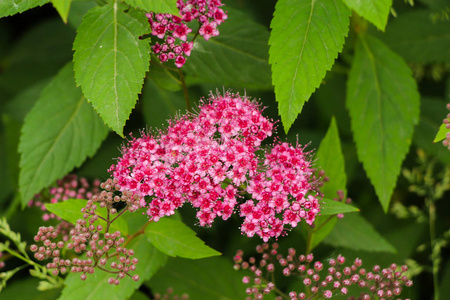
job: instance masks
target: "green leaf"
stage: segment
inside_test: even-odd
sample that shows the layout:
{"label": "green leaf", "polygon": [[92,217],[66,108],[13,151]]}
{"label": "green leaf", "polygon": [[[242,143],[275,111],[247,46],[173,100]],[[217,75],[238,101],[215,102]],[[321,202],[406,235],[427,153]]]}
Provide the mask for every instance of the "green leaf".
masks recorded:
{"label": "green leaf", "polygon": [[435,157],[444,164],[450,164],[450,151],[440,143],[433,143],[433,139],[442,124],[442,119],[445,117],[446,103],[440,99],[426,98],[421,99],[420,121],[414,132],[413,141],[416,147],[420,148],[426,151],[426,153]]}
{"label": "green leaf", "polygon": [[23,127],[18,151],[21,152],[19,185],[22,197],[22,204],[26,205],[31,198],[43,188],[47,187],[56,180],[61,178],[74,168],[80,166],[86,158],[94,154],[108,133],[108,129],[82,95],[81,90],[75,86],[72,68],[72,64],[68,64],[60,72],[45,88],[36,104],[26,117]]}
{"label": "green leaf", "polygon": [[246,287],[242,282],[242,273],[234,270],[231,260],[221,257],[213,257],[194,261],[177,258],[171,258],[165,267],[162,269],[151,279],[149,284],[152,290],[164,295],[169,287],[173,289],[173,293],[179,296],[185,293],[189,294],[189,299],[202,300],[209,300],[213,299],[222,300],[229,300],[246,299],[245,291]]}
{"label": "green leaf", "polygon": [[90,9],[97,6],[96,2],[92,1],[74,1],[71,3],[70,12],[68,18],[68,23],[71,27],[76,28],[77,28],[81,25],[82,21],[82,19],[87,13]]}
{"label": "green leaf", "polygon": [[375,25],[380,30],[384,31],[386,26],[392,3],[392,0],[367,0],[363,1],[357,0],[342,0],[349,8],[353,10],[359,15],[366,19]]}
{"label": "green leaf", "polygon": [[382,42],[371,36],[361,35],[357,41],[353,63],[349,76],[347,95],[347,107],[350,113],[352,128],[358,156],[368,176],[385,211],[388,209],[391,195],[396,184],[402,162],[408,151],[411,141],[414,125],[418,122],[419,110],[419,97],[416,84],[407,65],[401,58],[386,47]]}
{"label": "green leaf", "polygon": [[222,24],[218,28],[220,35],[212,38],[207,41],[201,38],[196,39],[193,51],[183,67],[187,75],[185,80],[191,84],[207,82],[230,88],[265,89],[271,89],[272,87],[270,78],[271,74],[268,62],[268,42],[269,34],[267,29],[263,26],[251,20],[246,14],[227,7],[228,13],[228,19]]}
{"label": "green leaf", "polygon": [[435,143],[442,140],[446,138],[446,134],[450,132],[450,129],[446,128],[446,124],[442,123],[440,127],[438,132],[434,140],[433,139],[433,143]]}
{"label": "green leaf", "polygon": [[69,12],[72,0],[51,0],[52,3],[55,8],[58,12],[65,24],[66,22],[67,24]]}
{"label": "green leaf", "polygon": [[271,24],[272,31],[270,37],[269,61],[272,66],[272,81],[275,88],[276,98],[284,129],[287,132],[301,111],[304,104],[315,90],[321,83],[328,69],[330,70],[338,54],[342,49],[349,26],[350,11],[340,0],[281,0],[277,2],[275,12]]}
{"label": "green leaf", "polygon": [[[335,119],[333,116],[328,130],[319,147],[315,157],[317,158],[316,165],[325,171],[325,175],[330,179],[321,187],[321,191],[326,198],[332,198],[337,196],[337,191],[340,190],[344,191],[344,197],[346,194],[346,188],[347,180],[345,171],[344,160],[341,148],[341,144]],[[319,244],[332,230],[336,222],[336,218],[330,219],[329,215],[341,213],[336,211],[343,209],[350,209],[354,211],[358,209],[332,200],[324,199],[324,203],[321,207],[321,216],[318,216],[315,221],[315,227],[309,237],[310,240],[311,250]],[[306,224],[302,224],[302,228],[305,232],[312,229],[307,228]],[[342,207],[338,206],[341,204],[345,206]]]}
{"label": "green leaf", "polygon": [[390,23],[386,30],[385,34],[378,34],[379,38],[383,40],[391,49],[400,55],[408,62],[421,63],[450,62],[450,31],[447,29],[450,28],[450,19],[442,19],[432,20],[430,11],[422,10],[415,10],[400,15]]}
{"label": "green leaf", "polygon": [[390,244],[373,228],[371,224],[358,214],[347,214],[343,219],[339,220],[331,233],[324,239],[324,243],[330,244],[335,247],[343,247],[355,250],[361,250],[375,252],[386,252],[395,253],[396,249]]}
{"label": "green leaf", "polygon": [[203,258],[213,256],[220,255],[220,253],[213,249],[205,245],[203,241],[199,239],[193,231],[183,223],[179,221],[166,218],[162,218],[157,222],[153,222],[147,226],[145,233],[149,241],[160,251],[170,256],[176,256],[193,259]]}
{"label": "green leaf", "polygon": [[139,8],[147,12],[164,13],[168,13],[174,15],[179,15],[179,11],[176,4],[178,0],[124,0],[125,3],[136,8]]}
{"label": "green leaf", "polygon": [[145,82],[141,99],[142,103],[142,108],[146,123],[154,128],[161,128],[161,124],[167,124],[166,121],[175,116],[178,111],[186,111],[186,103],[182,91],[173,92],[165,90],[160,86],[156,84],[154,80],[148,78]]}
{"label": "green leaf", "polygon": [[115,277],[115,275],[96,269],[94,274],[88,274],[86,281],[80,280],[80,273],[70,273],[67,277],[65,281],[66,286],[63,290],[59,300],[71,300],[75,299],[92,300],[100,299],[117,300],[121,300],[126,299],[132,295],[134,291],[145,281],[149,280],[158,269],[165,264],[167,260],[167,256],[160,252],[148,242],[144,235],[140,235],[127,246],[128,249],[133,249],[135,253],[134,257],[138,258],[140,262],[136,265],[137,269],[136,272],[140,277],[139,281],[134,281],[128,276],[121,280],[120,286],[111,285],[107,282],[110,277]]}
{"label": "green leaf", "polygon": [[351,205],[346,204],[338,201],[336,201],[329,199],[324,198],[323,200],[324,202],[321,206],[320,214],[323,216],[328,215],[333,215],[343,213],[353,212],[357,212],[361,210]]}
{"label": "green leaf", "polygon": [[73,46],[74,51],[74,67],[77,84],[81,86],[84,94],[98,112],[108,126],[123,137],[123,128],[135,104],[142,86],[144,77],[149,67],[150,55],[149,57],[150,48],[148,40],[140,40],[138,37],[149,31],[149,25],[145,15],[131,9],[128,13],[124,13],[126,6],[116,0],[104,6],[92,8],[84,17]]}
{"label": "green leaf", "polygon": [[179,74],[172,71],[162,66],[158,59],[152,58],[152,62],[150,67],[149,76],[160,88],[170,91],[178,91],[182,89],[182,84],[179,78]]}
{"label": "green leaf", "polygon": [[3,0],[1,1],[0,2],[0,17],[11,16],[17,13],[21,13],[32,8],[46,4],[50,0]]}
{"label": "green leaf", "polygon": [[341,143],[335,118],[333,117],[326,135],[323,139],[315,156],[317,160],[316,164],[319,168],[325,170],[325,175],[330,179],[321,187],[321,191],[324,195],[324,197],[332,199],[337,196],[337,192],[340,190],[344,191],[344,196],[346,193],[347,180],[345,171],[344,158],[341,147]]}
{"label": "green leaf", "polygon": [[[87,200],[81,199],[69,199],[62,202],[54,203],[46,203],[45,206],[47,210],[55,214],[65,220],[73,224],[76,224],[77,220],[83,218],[81,211],[86,205]],[[128,225],[125,219],[121,216],[113,222],[110,226],[110,232],[120,231],[124,235],[128,235]],[[100,216],[106,219],[107,217],[107,213],[106,208],[98,208],[96,212]],[[106,228],[106,222],[100,218],[99,220],[93,224],[97,224],[97,222],[105,228]],[[114,214],[111,218],[114,218]]]}

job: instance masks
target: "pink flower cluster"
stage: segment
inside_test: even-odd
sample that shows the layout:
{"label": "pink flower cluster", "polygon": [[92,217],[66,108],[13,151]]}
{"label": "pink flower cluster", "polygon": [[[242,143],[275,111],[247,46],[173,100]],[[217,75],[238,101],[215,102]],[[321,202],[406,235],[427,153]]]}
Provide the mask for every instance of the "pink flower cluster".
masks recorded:
{"label": "pink flower cluster", "polygon": [[[35,195],[33,199],[29,201],[28,205],[40,207],[44,211],[48,211],[45,207],[45,203],[55,203],[64,201],[70,199],[89,199],[95,194],[99,192],[100,181],[97,179],[90,185],[86,178],[81,177],[79,178],[74,174],[70,174],[57,181],[56,186],[53,186],[39,194]],[[51,219],[57,218],[55,214],[45,212],[42,217],[45,222]]]}
{"label": "pink flower cluster", "polygon": [[[161,217],[171,215],[187,201],[198,209],[197,217],[201,226],[210,226],[216,217],[226,220],[240,207],[240,215],[245,218],[241,231],[249,237],[257,234],[266,241],[271,237],[278,237],[284,233],[286,224],[295,227],[302,218],[310,225],[319,211],[318,199],[312,183],[314,179],[308,158],[302,147],[294,147],[286,143],[276,143],[272,151],[268,152],[264,161],[260,160],[256,152],[261,150],[261,141],[272,135],[273,123],[263,115],[259,104],[237,94],[226,93],[223,95],[213,96],[208,100],[201,101],[198,115],[184,116],[170,122],[167,130],[156,135],[144,134],[139,138],[133,138],[122,150],[123,154],[116,165],[111,166],[110,171],[122,192],[130,191],[141,207],[147,207],[147,213],[152,221],[158,221]],[[243,199],[242,194],[250,195],[254,198],[238,206],[239,200]]]}
{"label": "pink flower cluster", "polygon": [[[444,147],[445,145],[450,151],[450,132],[447,132],[445,138],[442,143],[443,143]],[[443,118],[443,124],[445,124],[446,129],[450,129],[450,114],[449,112],[444,120]],[[448,103],[446,107],[447,107],[448,110],[450,110],[450,103]]]}
{"label": "pink flower cluster", "polygon": [[181,16],[160,13],[156,14],[152,12],[146,14],[152,30],[151,34],[163,40],[161,44],[157,43],[152,47],[153,53],[157,54],[161,62],[165,62],[174,58],[176,67],[181,68],[184,64],[188,55],[189,57],[193,46],[193,42],[187,42],[187,36],[192,30],[186,25],[195,19],[200,23],[198,32],[206,41],[211,37],[219,35],[217,28],[227,18],[227,14],[218,7],[223,6],[220,0],[189,0],[185,2],[182,0],[177,0],[177,7]]}

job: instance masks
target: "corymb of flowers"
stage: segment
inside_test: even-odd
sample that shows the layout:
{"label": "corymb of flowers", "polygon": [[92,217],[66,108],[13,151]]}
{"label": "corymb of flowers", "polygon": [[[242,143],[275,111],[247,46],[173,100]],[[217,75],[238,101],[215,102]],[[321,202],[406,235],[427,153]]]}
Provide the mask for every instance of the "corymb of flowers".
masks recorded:
{"label": "corymb of flowers", "polygon": [[133,137],[122,149],[122,157],[109,169],[118,190],[130,196],[134,209],[145,208],[150,220],[157,222],[161,217],[173,215],[175,210],[187,202],[199,210],[196,215],[201,226],[210,226],[217,217],[227,220],[234,212],[244,219],[241,228],[242,233],[250,237],[258,235],[265,241],[285,234],[289,227],[295,227],[302,220],[311,225],[320,211],[320,196],[317,186],[318,181],[314,175],[310,152],[305,152],[305,147],[284,142],[276,141],[271,148],[262,147],[262,142],[273,134],[274,122],[263,116],[261,106],[247,97],[227,92],[223,95],[213,95],[207,100],[200,101],[198,114],[187,114],[170,121],[166,130],[153,134],[144,132],[140,138]]}
{"label": "corymb of flowers", "polygon": [[[227,13],[218,7],[225,5],[219,0],[191,0],[185,1],[181,0],[177,0],[177,7],[179,10],[179,16],[151,12],[146,15],[149,21],[152,30],[151,35],[155,36],[162,41],[155,44],[152,48],[154,54],[156,54],[161,62],[165,62],[169,60],[174,60],[175,64],[178,68],[182,67],[186,61],[186,57],[190,56],[191,51],[193,47],[193,40],[200,34],[206,41],[210,38],[219,35],[218,26],[227,19]],[[193,21],[197,21],[199,25],[197,32],[191,42],[187,41],[188,35],[192,30],[189,26]]]}

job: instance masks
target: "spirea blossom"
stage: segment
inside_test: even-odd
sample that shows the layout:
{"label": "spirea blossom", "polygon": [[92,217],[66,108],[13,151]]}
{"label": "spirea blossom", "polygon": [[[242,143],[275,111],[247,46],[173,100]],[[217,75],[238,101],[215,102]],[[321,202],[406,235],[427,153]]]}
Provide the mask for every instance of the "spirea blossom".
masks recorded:
{"label": "spirea blossom", "polygon": [[227,19],[227,13],[218,7],[224,6],[220,0],[187,0],[189,1],[177,0],[177,7],[179,10],[179,16],[169,14],[155,13],[151,12],[146,14],[152,30],[151,34],[162,40],[162,42],[158,42],[152,47],[153,53],[157,55],[161,62],[165,62],[169,60],[174,60],[176,66],[180,68],[183,66],[193,47],[193,42],[187,42],[188,34],[193,31],[187,24],[197,19],[199,25],[198,34],[202,36],[207,40],[212,37],[219,35],[218,26]]}
{"label": "spirea blossom", "polygon": [[[450,131],[448,132],[447,132],[445,137],[443,141],[442,140],[443,145],[447,147],[450,151]],[[449,112],[444,120],[443,118],[443,124],[445,124],[446,129],[450,129],[450,114]],[[448,103],[446,107],[447,107],[448,110],[450,110],[450,103]]]}
{"label": "spirea blossom", "polygon": [[[256,152],[262,150],[261,142],[271,135],[275,123],[263,116],[261,106],[247,97],[227,92],[201,101],[198,114],[182,116],[170,121],[167,129],[156,134],[143,134],[138,138],[132,138],[122,150],[122,156],[109,170],[118,184],[122,192],[126,191],[131,192],[136,200],[135,205],[146,208],[150,220],[157,221],[162,217],[174,214],[175,210],[187,202],[198,209],[197,216],[200,226],[210,226],[217,217],[227,220],[238,208],[244,221],[240,231],[250,237],[256,234],[266,241],[271,237],[278,237],[285,232],[285,224],[294,227],[303,219],[310,225],[319,211],[319,200],[313,184],[314,178],[308,153],[300,145],[294,146],[287,143],[276,142],[271,151],[267,151],[265,159],[261,161]],[[243,193],[252,196],[251,200],[244,200]]]}

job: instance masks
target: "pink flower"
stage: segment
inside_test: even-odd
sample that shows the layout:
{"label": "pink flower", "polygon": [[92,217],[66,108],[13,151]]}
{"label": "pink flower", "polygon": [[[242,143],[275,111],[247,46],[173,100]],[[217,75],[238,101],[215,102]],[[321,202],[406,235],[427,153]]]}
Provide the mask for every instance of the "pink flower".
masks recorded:
{"label": "pink flower", "polygon": [[209,38],[215,36],[219,35],[219,31],[217,29],[217,24],[214,22],[209,23],[205,22],[201,27],[199,31],[199,34],[203,36],[205,40],[209,40]]}
{"label": "pink flower", "polygon": [[[210,226],[217,217],[227,220],[239,206],[244,221],[240,231],[250,237],[257,233],[265,242],[272,237],[278,237],[286,231],[285,224],[294,227],[303,219],[310,225],[319,211],[318,197],[315,193],[309,152],[304,152],[304,147],[294,147],[286,143],[277,143],[262,161],[255,153],[261,149],[261,142],[272,134],[273,122],[262,115],[262,110],[258,104],[238,94],[225,93],[200,102],[198,114],[181,117],[169,122],[168,128],[156,135],[143,134],[141,138],[133,138],[122,150],[122,155],[117,164],[111,167],[110,171],[119,185],[122,192],[130,191],[138,201],[140,206],[147,206],[147,213],[152,220],[156,221],[162,217],[174,214],[175,210],[188,201],[198,210],[197,217],[201,226]],[[253,199],[240,204],[239,190],[246,191]],[[184,64],[185,58],[180,55],[176,59],[176,64]],[[152,197],[150,202],[146,205],[145,197]]]}
{"label": "pink flower", "polygon": [[[152,30],[151,34],[163,40],[160,45],[158,42],[152,49],[155,54],[167,54],[163,56],[159,56],[162,62],[173,59],[175,60],[175,65],[180,68],[184,65],[179,57],[179,54],[185,58],[190,55],[193,46],[193,42],[186,43],[188,36],[192,31],[187,25],[190,21],[197,20],[200,24],[199,34],[207,40],[211,37],[218,35],[217,25],[219,25],[227,19],[227,13],[218,7],[223,6],[222,1],[216,0],[177,0],[177,6],[180,13],[180,17],[175,15],[156,13],[151,12],[146,15],[151,26]],[[174,51],[177,55],[170,55],[170,51],[181,45],[184,53]]]}

